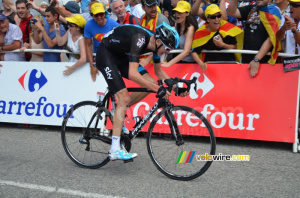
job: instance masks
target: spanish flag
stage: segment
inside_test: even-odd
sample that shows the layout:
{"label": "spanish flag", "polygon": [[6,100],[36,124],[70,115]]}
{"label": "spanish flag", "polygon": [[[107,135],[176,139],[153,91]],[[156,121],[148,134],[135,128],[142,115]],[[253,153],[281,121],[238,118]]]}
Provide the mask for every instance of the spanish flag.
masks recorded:
{"label": "spanish flag", "polygon": [[158,12],[157,11],[156,17],[152,19],[146,24],[147,18],[146,13],[144,16],[141,21],[141,26],[146,28],[147,29],[151,30],[151,31],[155,32],[157,23],[158,16]]}
{"label": "spanish flag", "polygon": [[276,33],[279,29],[281,22],[281,15],[280,11],[276,5],[274,4],[259,9],[260,17],[260,19],[264,26],[270,38],[271,42],[273,46],[273,49],[271,53],[271,57],[268,63],[274,65],[278,56],[278,52],[281,51],[281,42],[276,39]]}
{"label": "spanish flag", "polygon": [[[238,27],[224,20],[221,20],[220,23],[219,33],[220,33],[223,38],[224,38],[227,36],[236,37],[237,39],[238,44],[237,45],[238,49],[242,49],[242,45],[244,32]],[[206,29],[207,25],[207,23],[204,23],[195,33],[192,44],[192,49],[205,45],[216,33],[217,32],[210,32],[210,31]],[[236,55],[236,58],[238,62],[240,58],[240,53],[239,55]],[[200,53],[203,54],[205,53]]]}

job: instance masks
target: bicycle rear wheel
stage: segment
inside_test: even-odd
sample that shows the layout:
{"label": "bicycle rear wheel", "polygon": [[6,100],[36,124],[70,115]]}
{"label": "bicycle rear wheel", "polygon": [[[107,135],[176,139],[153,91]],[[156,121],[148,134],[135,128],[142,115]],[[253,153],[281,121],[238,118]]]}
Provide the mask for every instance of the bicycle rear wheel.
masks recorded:
{"label": "bicycle rear wheel", "polygon": [[105,124],[111,122],[111,115],[109,111],[104,107],[96,107],[96,102],[90,101],[83,101],[75,105],[69,110],[64,118],[62,125],[61,134],[62,143],[65,151],[70,159],[76,164],[83,167],[94,168],[98,168],[104,165],[110,161],[108,157],[108,153],[111,145],[111,140],[110,131],[106,129]]}
{"label": "bicycle rear wheel", "polygon": [[[154,117],[149,127],[147,141],[147,146],[148,152],[153,162],[160,172],[169,177],[176,180],[181,180],[185,181],[195,179],[205,173],[212,163],[212,161],[202,161],[200,156],[211,155],[215,155],[216,146],[215,137],[211,126],[205,117],[199,112],[189,107],[181,106],[174,106],[169,113],[164,109]],[[177,131],[176,130],[176,125],[178,126]]]}

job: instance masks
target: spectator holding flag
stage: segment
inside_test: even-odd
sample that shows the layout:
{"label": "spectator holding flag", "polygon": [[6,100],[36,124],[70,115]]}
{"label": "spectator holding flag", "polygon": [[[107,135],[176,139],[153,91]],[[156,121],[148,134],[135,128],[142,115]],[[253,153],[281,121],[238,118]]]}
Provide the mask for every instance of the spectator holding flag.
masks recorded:
{"label": "spectator holding flag", "polygon": [[[271,0],[264,0],[256,1],[256,5],[250,5],[243,7],[237,8],[238,0],[231,0],[228,9],[228,14],[242,20],[246,20],[246,23],[243,50],[256,50],[259,52],[255,55],[247,54],[242,54],[242,63],[249,63],[250,75],[253,77],[257,75],[259,68],[260,63],[266,63],[275,64],[278,54],[281,49],[281,44],[276,38],[276,32],[278,31],[281,21],[281,14],[279,9],[276,5],[271,3]],[[265,56],[269,51],[273,47],[272,51],[271,56]]]}
{"label": "spectator holding flag", "polygon": [[243,31],[239,28],[231,23],[221,19],[221,11],[219,7],[215,4],[210,4],[205,10],[206,23],[201,26],[196,32],[193,39],[192,48],[192,56],[196,62],[200,65],[203,70],[207,70],[207,66],[206,62],[211,61],[235,61],[234,54],[226,53],[202,53],[202,50],[212,50],[233,49],[237,49],[237,41],[236,37],[242,35]]}

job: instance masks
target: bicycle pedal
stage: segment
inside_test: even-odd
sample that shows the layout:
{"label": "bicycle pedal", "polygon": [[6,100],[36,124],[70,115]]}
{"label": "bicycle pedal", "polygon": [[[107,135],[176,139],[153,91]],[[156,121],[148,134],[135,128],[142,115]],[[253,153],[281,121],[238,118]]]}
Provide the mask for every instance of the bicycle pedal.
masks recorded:
{"label": "bicycle pedal", "polygon": [[133,162],[133,159],[128,159],[130,160],[123,160],[124,163]]}

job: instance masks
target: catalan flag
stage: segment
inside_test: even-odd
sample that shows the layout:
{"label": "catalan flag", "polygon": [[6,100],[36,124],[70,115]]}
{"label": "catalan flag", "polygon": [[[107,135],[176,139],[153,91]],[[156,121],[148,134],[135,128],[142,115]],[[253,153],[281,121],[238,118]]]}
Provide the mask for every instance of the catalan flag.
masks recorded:
{"label": "catalan flag", "polygon": [[147,29],[151,30],[151,31],[155,32],[157,24],[158,14],[158,13],[157,11],[156,17],[152,19],[150,19],[150,20],[146,25],[147,18],[146,13],[144,16],[141,20],[141,26],[146,28]]}
{"label": "catalan flag", "polygon": [[274,4],[272,4],[272,5],[261,8],[259,8],[260,18],[260,19],[264,26],[270,38],[271,42],[273,46],[273,49],[271,53],[271,57],[268,63],[274,65],[278,56],[278,52],[281,51],[281,42],[276,39],[276,33],[279,29],[281,22],[281,14],[279,8]]}
{"label": "catalan flag", "polygon": [[[242,44],[244,32],[238,27],[224,20],[221,20],[220,23],[219,33],[220,33],[223,38],[224,38],[227,36],[237,37],[238,45],[237,45],[239,50],[240,49],[242,48]],[[195,33],[192,44],[192,49],[205,45],[216,33],[217,32],[210,32],[210,31],[206,29],[207,25],[207,23],[204,23]]]}

